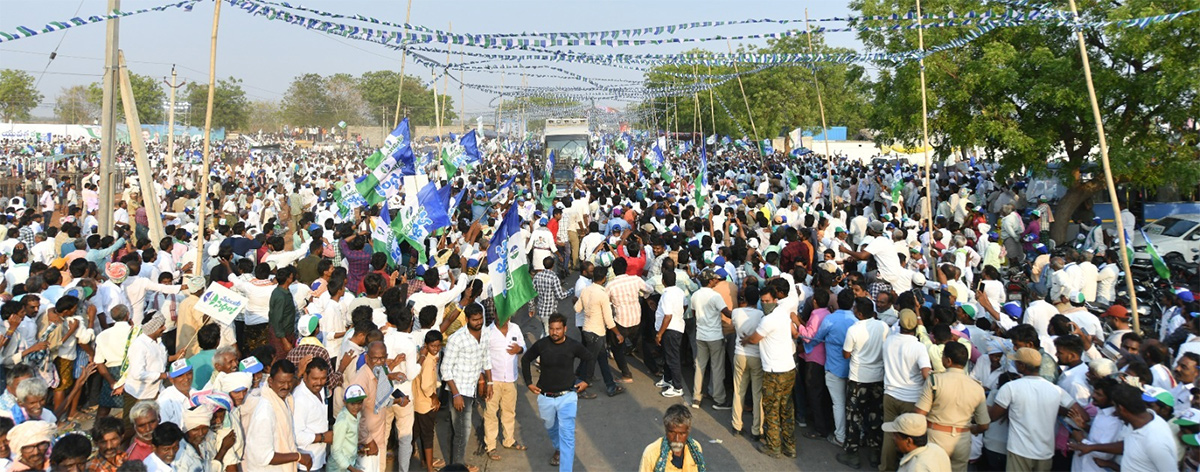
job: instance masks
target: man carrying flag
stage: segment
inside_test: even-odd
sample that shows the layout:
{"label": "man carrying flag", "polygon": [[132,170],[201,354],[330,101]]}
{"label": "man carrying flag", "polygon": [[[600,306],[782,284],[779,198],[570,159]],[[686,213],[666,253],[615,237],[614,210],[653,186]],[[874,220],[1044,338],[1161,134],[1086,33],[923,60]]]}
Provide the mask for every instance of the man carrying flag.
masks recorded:
{"label": "man carrying flag", "polygon": [[525,236],[521,229],[521,219],[516,205],[510,205],[503,219],[489,242],[487,255],[490,278],[498,323],[509,319],[513,314],[537,295],[532,282],[532,278],[525,251]]}

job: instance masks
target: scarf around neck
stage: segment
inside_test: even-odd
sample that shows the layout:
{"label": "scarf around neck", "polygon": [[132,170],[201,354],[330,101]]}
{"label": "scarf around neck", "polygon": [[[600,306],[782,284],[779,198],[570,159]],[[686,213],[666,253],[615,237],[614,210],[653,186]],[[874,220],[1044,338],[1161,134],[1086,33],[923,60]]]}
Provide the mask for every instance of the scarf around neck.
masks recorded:
{"label": "scarf around neck", "polygon": [[[687,441],[687,448],[699,472],[706,472],[705,462],[701,453],[699,443],[692,438],[689,437]],[[668,461],[671,453],[669,440],[664,437],[660,443],[660,453],[654,468],[654,472],[665,472]]]}

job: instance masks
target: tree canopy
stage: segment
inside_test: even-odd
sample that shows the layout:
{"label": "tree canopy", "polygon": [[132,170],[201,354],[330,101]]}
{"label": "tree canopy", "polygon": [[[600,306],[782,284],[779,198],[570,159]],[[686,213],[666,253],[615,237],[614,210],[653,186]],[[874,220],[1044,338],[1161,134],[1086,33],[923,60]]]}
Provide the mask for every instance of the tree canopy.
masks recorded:
{"label": "tree canopy", "polygon": [[[1088,98],[1076,36],[1070,28],[1049,24],[1033,24],[996,29],[965,45],[925,58],[932,143],[940,160],[959,148],[980,147],[1009,173],[1049,173],[1052,162],[1058,166],[1057,174],[1071,187],[1054,230],[1063,229],[1074,207],[1104,187],[1102,171],[1087,172],[1098,160],[1098,138]],[[1200,45],[1194,32],[1200,29],[1200,17],[1191,15],[1141,28],[1084,29],[1085,39],[1109,145],[1113,173],[1117,181],[1144,189],[1167,185],[1192,186],[1200,177],[1200,153],[1190,121],[1200,115]],[[875,106],[869,124],[880,132],[878,140],[919,143],[921,130],[919,69],[915,61],[904,64],[883,63],[874,92]],[[1200,0],[1182,0],[1176,2],[1085,0],[1079,4],[1085,21],[1126,19],[1200,8]],[[859,33],[867,48],[878,53],[917,50],[917,33],[906,29]],[[851,7],[864,15],[905,14],[908,9],[883,0],[854,0]],[[934,28],[924,33],[927,49],[967,33],[968,28]],[[925,12],[966,11],[978,4],[967,0],[932,0],[925,3]]]}
{"label": "tree canopy", "polygon": [[[303,126],[334,126],[343,121],[350,125],[391,126],[395,115],[397,96],[400,84],[400,76],[396,71],[369,71],[358,77],[342,74],[323,76],[316,74],[306,74],[295,78],[285,94],[281,104],[283,120],[289,124]],[[412,125],[436,125],[433,101],[433,90],[424,86],[420,80],[412,76],[406,76],[403,82],[404,88],[401,116],[409,116]],[[439,94],[439,104],[445,112],[442,121],[448,123],[457,117],[452,99],[447,95]]]}
{"label": "tree canopy", "polygon": [[30,112],[39,105],[44,97],[34,88],[35,82],[33,75],[23,71],[11,69],[2,69],[0,73],[0,121],[25,121],[30,119]]}
{"label": "tree canopy", "polygon": [[[151,77],[129,72],[129,80],[134,98],[139,120],[143,124],[156,124],[164,121],[165,117],[163,104],[167,96],[159,80]],[[98,109],[102,109],[103,91],[102,82],[94,82],[88,86],[88,100]],[[114,89],[115,97],[116,115],[118,120],[124,120],[124,111],[119,89]]]}
{"label": "tree canopy", "polygon": [[[754,72],[755,65],[739,66],[746,95],[745,101],[737,80],[731,79],[707,92],[700,92],[694,95],[659,98],[641,106],[654,110],[653,119],[659,128],[671,131],[690,132],[703,130],[707,136],[714,133],[739,138],[744,134],[752,138],[756,127],[759,139],[773,138],[796,128],[819,131],[821,124],[812,65],[780,65]],[[815,77],[820,86],[828,126],[845,126],[854,132],[865,127],[871,106],[870,93],[871,82],[863,66],[854,64],[816,64]],[[693,76],[724,76],[736,73],[733,67],[677,66],[657,66],[645,74],[648,89],[686,87],[697,83]],[[770,40],[765,47],[742,48],[740,52],[765,54],[808,53],[808,45],[804,34]],[[813,48],[816,53],[844,53],[850,50],[826,46],[823,35],[813,33]],[[754,123],[753,128],[747,113],[747,100]],[[709,50],[694,50],[690,53],[711,54]],[[698,100],[700,121],[695,117]]]}
{"label": "tree canopy", "polygon": [[[218,79],[214,93],[214,105],[212,125],[215,128],[224,128],[228,130],[246,130],[249,124],[251,111],[250,102],[241,86],[242,80],[231,77],[227,79]],[[182,97],[177,96],[177,100],[189,103],[193,117],[201,118],[192,120],[202,126],[207,107],[208,84],[188,83],[182,93]]]}

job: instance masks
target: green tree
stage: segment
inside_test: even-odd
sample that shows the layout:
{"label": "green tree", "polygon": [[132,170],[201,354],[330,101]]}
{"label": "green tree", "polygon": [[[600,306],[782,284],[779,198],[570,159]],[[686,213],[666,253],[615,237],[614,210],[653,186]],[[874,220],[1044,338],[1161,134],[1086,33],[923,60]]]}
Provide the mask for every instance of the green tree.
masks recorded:
{"label": "green tree", "polygon": [[[1051,237],[1062,242],[1073,211],[1106,187],[1098,167],[1098,139],[1085,85],[1077,41],[1070,28],[1046,23],[996,29],[965,45],[925,58],[931,140],[939,160],[962,148],[977,147],[1000,163],[1004,172],[1021,176],[1028,170],[1041,175],[1056,174],[1070,189],[1058,204]],[[1140,28],[1085,29],[1085,40],[1110,148],[1110,158],[1115,179],[1134,188],[1188,187],[1200,180],[1200,149],[1189,122],[1200,114],[1200,48],[1195,32],[1200,29],[1200,17],[1187,15],[1173,21]],[[915,62],[896,64],[881,61],[872,126],[880,131],[879,142],[919,143],[921,130],[919,70]],[[1081,13],[1087,22],[1143,17],[1200,8],[1200,0],[1182,0],[1177,2],[1082,0]],[[917,33],[904,30],[860,33],[863,43],[874,52],[897,52],[917,49]],[[883,0],[855,0],[851,7],[865,15],[905,14],[908,9]],[[925,31],[926,47],[943,44],[966,33],[969,28],[936,28]],[[965,11],[978,6],[967,0],[933,0],[924,4],[926,12]]]}
{"label": "green tree", "polygon": [[56,99],[54,110],[55,116],[59,122],[69,124],[90,124],[100,116],[100,108],[89,100],[88,87],[81,84],[63,88]]}
{"label": "green tree", "polygon": [[[242,81],[236,78],[218,79],[214,93],[212,127],[217,128],[224,128],[228,131],[237,130],[248,130],[251,109],[250,102],[241,86]],[[183,93],[183,100],[190,104],[191,111],[195,116],[204,117],[207,109],[208,84],[188,83]],[[201,127],[204,122],[200,121]]]}
{"label": "green tree", "polygon": [[283,124],[281,108],[278,102],[270,101],[255,101],[250,103],[247,131],[256,132],[260,130],[267,132],[277,131],[282,129]]}
{"label": "green tree", "polygon": [[336,123],[333,119],[333,114],[325,88],[326,80],[318,74],[309,73],[294,78],[282,101],[282,116],[289,125],[296,126],[331,126]]}
{"label": "green tree", "polygon": [[[797,128],[820,132],[821,124],[813,68],[823,101],[828,126],[845,126],[853,132],[866,126],[870,108],[869,92],[871,84],[863,67],[859,65],[818,63],[814,65],[802,64],[767,67],[744,65],[737,70],[742,76],[742,87],[733,77],[714,87],[712,92],[685,93],[687,88],[717,82],[710,79],[698,79],[699,75],[730,76],[735,73],[734,67],[678,66],[661,66],[651,69],[646,75],[647,88],[684,91],[684,95],[667,92],[669,96],[653,100],[644,107],[654,110],[651,121],[661,129],[684,132],[700,132],[738,137],[743,133],[752,138],[756,127],[759,140],[773,138]],[[739,52],[763,54],[787,54],[808,53],[807,39],[801,35],[770,40],[765,47],[741,48]],[[847,49],[826,46],[822,34],[813,34],[813,48],[816,53],[833,54],[851,52]],[[753,116],[753,127],[747,114],[746,101]],[[692,50],[692,54],[713,54],[709,51]],[[743,100],[742,88],[747,95]]]}
{"label": "green tree", "polygon": [[[400,76],[397,72],[382,70],[364,73],[359,80],[359,90],[366,104],[366,112],[370,124],[392,127],[400,83]],[[408,116],[412,125],[436,126],[435,113],[433,105],[433,91],[423,85],[420,79],[406,75],[403,82],[404,87],[401,118]],[[448,117],[441,118],[444,124],[458,117],[454,110],[453,101],[446,95],[440,95],[439,103],[447,112]],[[441,100],[447,100],[444,105]]]}
{"label": "green tree", "polygon": [[[138,114],[139,121],[143,124],[155,124],[164,121],[165,117],[163,104],[166,99],[166,94],[161,86],[160,81],[154,78],[130,72],[129,79]],[[88,86],[88,93],[89,101],[98,109],[102,109],[103,93],[102,83],[94,82]],[[124,120],[123,103],[120,96],[119,88],[114,90],[116,101],[116,108],[115,112],[118,120]]]}
{"label": "green tree", "polygon": [[341,120],[351,125],[359,125],[364,123],[365,111],[367,105],[361,93],[358,79],[349,74],[341,73],[332,75],[325,79],[325,85],[326,101],[335,124]]}
{"label": "green tree", "polygon": [[27,72],[11,69],[2,69],[0,73],[0,121],[25,121],[30,119],[30,112],[39,105],[44,97],[34,88],[35,82],[34,77]]}

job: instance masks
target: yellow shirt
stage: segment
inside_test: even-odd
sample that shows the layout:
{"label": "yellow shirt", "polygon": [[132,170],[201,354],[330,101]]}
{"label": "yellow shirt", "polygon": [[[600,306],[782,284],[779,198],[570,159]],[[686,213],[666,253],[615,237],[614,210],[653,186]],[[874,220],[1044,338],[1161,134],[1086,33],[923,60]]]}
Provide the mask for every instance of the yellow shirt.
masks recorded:
{"label": "yellow shirt", "polygon": [[[663,438],[660,438],[647,446],[644,450],[639,468],[639,472],[654,472],[655,466],[660,456]],[[668,457],[665,467],[665,472],[697,472],[698,468],[692,457],[690,450],[685,446],[683,453],[684,459],[682,468],[676,468]],[[700,449],[702,454],[702,446]]]}

